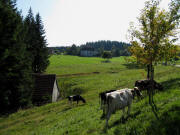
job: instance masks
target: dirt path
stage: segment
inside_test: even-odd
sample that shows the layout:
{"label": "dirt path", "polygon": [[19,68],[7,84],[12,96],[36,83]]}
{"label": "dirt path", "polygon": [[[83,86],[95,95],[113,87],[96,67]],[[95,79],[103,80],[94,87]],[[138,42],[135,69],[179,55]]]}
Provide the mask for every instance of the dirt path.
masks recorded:
{"label": "dirt path", "polygon": [[83,76],[95,74],[100,74],[100,72],[92,72],[90,73],[79,73],[71,74],[57,75],[57,77],[68,77],[79,76]]}

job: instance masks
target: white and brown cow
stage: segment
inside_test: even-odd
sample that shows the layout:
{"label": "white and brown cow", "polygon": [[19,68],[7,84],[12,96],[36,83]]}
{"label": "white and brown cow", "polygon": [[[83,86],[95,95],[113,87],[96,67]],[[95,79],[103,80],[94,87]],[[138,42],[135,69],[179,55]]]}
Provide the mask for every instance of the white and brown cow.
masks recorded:
{"label": "white and brown cow", "polygon": [[108,126],[108,121],[110,118],[111,114],[115,112],[117,110],[118,110],[122,109],[123,111],[123,116],[124,118],[125,107],[128,107],[128,116],[130,113],[131,105],[134,98],[137,93],[137,96],[141,96],[141,94],[138,88],[136,87],[133,89],[129,89],[127,88],[119,90],[109,93],[106,94],[107,102],[107,111],[106,122],[106,126]]}

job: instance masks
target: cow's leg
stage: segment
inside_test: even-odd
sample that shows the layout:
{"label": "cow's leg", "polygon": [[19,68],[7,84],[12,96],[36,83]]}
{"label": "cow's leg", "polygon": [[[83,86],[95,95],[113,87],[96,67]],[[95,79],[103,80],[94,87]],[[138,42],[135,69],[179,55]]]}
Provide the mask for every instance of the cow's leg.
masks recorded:
{"label": "cow's leg", "polygon": [[69,99],[68,100],[69,105],[71,103]]}
{"label": "cow's leg", "polygon": [[124,119],[125,110],[125,106],[122,110],[123,114],[122,116]]}
{"label": "cow's leg", "polygon": [[104,109],[105,105],[105,102],[103,101],[101,101],[101,109]]}
{"label": "cow's leg", "polygon": [[125,118],[124,119],[125,110],[125,106],[123,109],[122,107],[122,112],[123,112],[121,120],[123,123]]}
{"label": "cow's leg", "polygon": [[108,127],[108,120],[110,119],[111,113],[112,112],[108,111],[106,119],[106,127]]}
{"label": "cow's leg", "polygon": [[72,105],[72,101],[71,98],[69,102],[70,104],[71,105]]}
{"label": "cow's leg", "polygon": [[99,98],[100,109],[102,109],[102,102]]}
{"label": "cow's leg", "polygon": [[131,108],[131,104],[129,104],[128,107],[128,117],[130,114]]}
{"label": "cow's leg", "polygon": [[104,101],[101,105],[101,108],[103,111],[102,117],[105,117],[107,113],[107,104],[105,104]]}
{"label": "cow's leg", "polygon": [[103,118],[105,116],[105,112],[106,110],[104,105],[102,109],[103,109]]}

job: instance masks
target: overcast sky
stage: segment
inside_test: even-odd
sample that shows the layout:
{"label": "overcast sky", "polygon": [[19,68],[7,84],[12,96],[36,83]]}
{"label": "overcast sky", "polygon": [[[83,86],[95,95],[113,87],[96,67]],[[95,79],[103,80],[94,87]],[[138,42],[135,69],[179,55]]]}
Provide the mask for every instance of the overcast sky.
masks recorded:
{"label": "overcast sky", "polygon": [[[79,45],[84,44],[88,42],[100,40],[113,40],[127,42],[126,36],[130,21],[137,22],[137,18],[140,14],[141,10],[144,6],[145,0],[17,0],[17,6],[19,10],[21,9],[24,16],[27,15],[28,10],[31,5],[34,14],[39,12],[42,18],[42,19],[46,33],[46,37],[49,45],[47,46],[65,46],[74,44]],[[167,9],[170,0],[162,0],[161,7]]]}

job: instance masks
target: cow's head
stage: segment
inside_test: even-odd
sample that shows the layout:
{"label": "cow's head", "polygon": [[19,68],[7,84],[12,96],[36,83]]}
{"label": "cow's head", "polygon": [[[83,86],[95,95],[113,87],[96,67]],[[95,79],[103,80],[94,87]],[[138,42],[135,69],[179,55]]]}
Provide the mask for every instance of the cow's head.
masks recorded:
{"label": "cow's head", "polygon": [[134,87],[134,88],[135,89],[131,90],[133,96],[133,100],[136,94],[137,96],[138,97],[142,97],[142,93],[140,91],[138,87]]}

